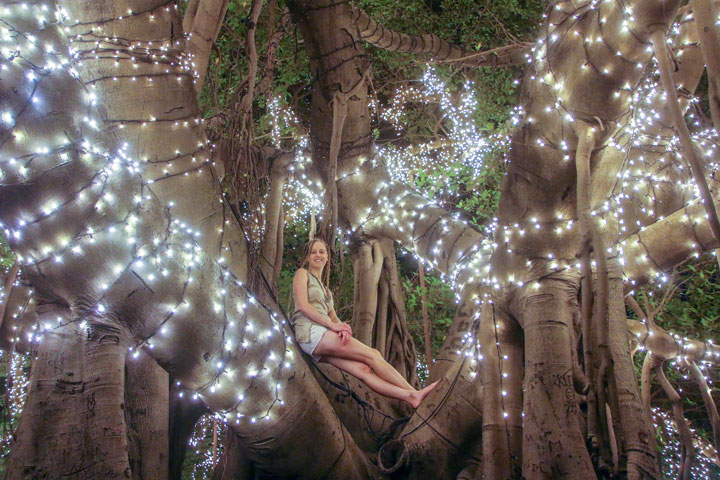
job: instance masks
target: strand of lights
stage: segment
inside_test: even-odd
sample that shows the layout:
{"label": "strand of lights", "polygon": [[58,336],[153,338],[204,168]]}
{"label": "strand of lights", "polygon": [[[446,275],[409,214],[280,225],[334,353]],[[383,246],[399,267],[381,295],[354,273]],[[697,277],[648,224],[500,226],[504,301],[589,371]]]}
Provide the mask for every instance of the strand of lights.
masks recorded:
{"label": "strand of lights", "polygon": [[[662,450],[660,457],[663,468],[663,472],[667,478],[674,478],[679,470],[681,458],[679,436],[674,418],[669,414],[657,408],[652,408],[652,414],[655,425],[662,425],[664,430],[669,435],[660,435],[663,441]],[[699,480],[704,479],[714,478],[720,473],[720,466],[718,466],[718,453],[713,447],[698,437],[695,428],[690,428],[693,434],[693,442],[702,455],[697,456],[690,470],[690,478]]]}
{"label": "strand of lights", "polygon": [[[213,462],[213,437],[217,434],[217,458],[222,458],[224,447],[223,441],[226,428],[221,418],[213,414],[204,414],[198,421],[188,444],[198,458],[199,462],[193,463],[191,477],[194,480],[203,480],[212,476],[215,466]],[[213,432],[217,425],[217,432]]]}
{"label": "strand of lights", "polygon": [[20,354],[9,350],[5,355],[8,365],[8,374],[6,378],[6,387],[8,391],[6,398],[7,402],[4,407],[6,417],[9,423],[9,429],[3,429],[3,435],[0,441],[0,453],[4,458],[10,450],[14,437],[14,432],[26,401],[29,384],[29,379],[27,373],[29,369],[27,368],[30,361],[27,355]]}
{"label": "strand of lights", "polygon": [[[226,266],[224,257],[210,258],[203,250],[203,235],[173,213],[173,201],[160,208],[154,188],[159,182],[192,173],[203,174],[202,166],[211,161],[199,155],[208,143],[200,143],[196,152],[175,152],[174,158],[139,161],[130,155],[127,143],[111,154],[105,143],[103,124],[94,110],[98,103],[95,81],[84,94],[62,98],[81,111],[81,120],[68,123],[87,126],[61,136],[52,137],[53,124],[45,125],[45,136],[25,135],[27,115],[55,107],[53,89],[62,84],[66,93],[69,85],[79,86],[77,68],[93,51],[78,49],[83,37],[74,36],[73,50],[60,54],[68,43],[62,33],[72,33],[61,27],[68,17],[57,9],[54,22],[43,21],[37,31],[24,30],[26,17],[49,11],[48,5],[3,6],[0,68],[16,75],[21,92],[9,101],[2,114],[3,126],[14,139],[0,154],[4,185],[34,185],[38,178],[58,168],[78,168],[75,180],[81,187],[59,192],[44,190],[42,196],[26,198],[23,204],[8,206],[4,228],[29,276],[55,274],[68,264],[78,265],[101,249],[106,250],[106,262],[87,269],[88,292],[98,292],[94,308],[98,317],[114,313],[114,290],[130,276],[152,291],[180,292],[179,298],[158,307],[158,311],[148,317],[148,327],[141,340],[129,350],[136,357],[141,346],[165,358],[172,358],[172,338],[193,316],[206,314],[206,320],[218,318],[223,331],[218,340],[222,348],[205,359],[212,373],[203,383],[193,379],[194,398],[202,397],[212,404],[228,398],[228,389],[235,400],[220,413],[224,421],[256,421],[269,418],[274,405],[283,405],[281,382],[295,353],[285,321],[263,308]],[[64,218],[71,211],[88,212],[79,230],[69,233]],[[41,342],[43,333],[59,326],[45,323],[33,325],[28,339]],[[173,119],[171,127],[199,128],[199,121]],[[171,52],[163,46],[154,54],[148,42],[146,56],[172,57]],[[214,278],[211,289],[194,281],[196,273]],[[139,120],[130,119],[120,126],[142,127],[141,122],[158,120],[152,118]],[[248,363],[243,357],[254,352],[261,361]],[[253,400],[244,402],[246,391],[255,391]],[[263,390],[268,392],[267,405],[262,405]],[[209,313],[197,306],[210,304]],[[53,231],[61,233],[48,243]],[[174,172],[167,168],[173,163],[178,164]],[[12,146],[13,157],[6,155]]]}

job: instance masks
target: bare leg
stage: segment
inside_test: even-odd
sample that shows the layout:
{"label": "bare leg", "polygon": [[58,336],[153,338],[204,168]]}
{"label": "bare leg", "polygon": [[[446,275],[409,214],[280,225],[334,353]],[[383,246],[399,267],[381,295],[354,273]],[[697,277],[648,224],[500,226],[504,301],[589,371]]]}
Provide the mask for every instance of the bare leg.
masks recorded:
{"label": "bare leg", "polygon": [[362,362],[373,369],[376,375],[389,383],[406,390],[415,390],[406,380],[403,376],[388,363],[376,349],[371,348],[352,337],[346,345],[342,345],[338,333],[329,330],[321,339],[314,352],[315,354],[326,355]]}
{"label": "bare leg", "polygon": [[323,358],[324,361],[352,375],[361,380],[373,390],[385,396],[405,401],[410,403],[410,397],[416,391],[404,389],[388,382],[374,373],[370,367],[363,362],[325,355]]}
{"label": "bare leg", "polygon": [[368,365],[363,362],[326,355],[323,358],[324,361],[354,376],[362,381],[371,389],[385,396],[401,400],[410,404],[413,408],[417,408],[428,393],[436,385],[433,384],[420,391],[404,389],[387,381],[376,374],[373,371]]}

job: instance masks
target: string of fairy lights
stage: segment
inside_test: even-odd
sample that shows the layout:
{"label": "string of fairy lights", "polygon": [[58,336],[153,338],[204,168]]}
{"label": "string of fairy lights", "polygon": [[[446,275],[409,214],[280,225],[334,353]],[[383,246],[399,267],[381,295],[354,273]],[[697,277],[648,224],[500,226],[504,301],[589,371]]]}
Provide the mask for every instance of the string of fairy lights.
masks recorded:
{"label": "string of fairy lights", "polygon": [[[627,83],[615,92],[613,97],[627,104],[624,125],[609,139],[608,146],[626,155],[625,167],[618,173],[619,185],[614,194],[592,212],[602,228],[612,222],[619,224],[617,241],[608,248],[608,254],[617,256],[622,266],[628,254],[626,236],[664,218],[656,210],[656,200],[652,190],[656,185],[666,183],[685,192],[685,204],[691,205],[700,201],[694,182],[681,162],[675,137],[659,137],[656,124],[660,117],[656,109],[665,101],[665,93],[658,84],[658,73],[654,67],[637,87]],[[366,229],[371,230],[373,220],[412,227],[417,219],[402,202],[407,200],[405,183],[409,183],[412,168],[406,165],[429,164],[438,157],[426,155],[422,148],[413,148],[405,157],[389,148],[370,159],[360,158],[354,170],[342,173],[339,179],[387,168],[390,180],[380,181],[376,210],[368,212],[347,235]],[[515,238],[551,227],[559,236],[575,228],[576,220],[559,214],[556,218],[542,219],[531,217],[528,221],[504,224],[496,219],[484,229],[485,237],[481,254],[467,255],[468,261],[455,263],[454,269],[445,277],[459,293],[467,283],[457,280],[464,275],[465,282],[475,282],[498,289],[526,284],[534,279],[511,273],[504,281],[488,276],[487,258],[501,241],[509,244]],[[462,125],[472,114],[463,107],[472,107],[473,101],[461,101],[459,107],[446,108],[448,95],[442,88],[432,88],[438,83],[428,85],[424,93],[412,88],[398,94],[398,98],[410,101],[441,98],[446,115],[452,119],[451,125]],[[549,68],[546,74],[530,75],[530,80],[549,86],[556,94],[555,104],[545,107],[543,114],[560,116],[564,121],[572,122],[574,118],[563,97],[565,86]],[[546,35],[538,41],[529,59],[539,73],[547,63],[547,48],[562,35],[582,36],[582,31],[571,27],[560,33],[562,20],[555,24],[550,22]],[[441,274],[448,273],[437,257],[448,254],[440,239],[433,248],[419,248],[415,237],[403,238],[399,235],[401,244],[415,255],[417,260],[438,270]],[[716,170],[717,133],[710,128],[695,132],[693,139],[708,160],[707,173],[712,176]],[[479,146],[479,151],[493,143],[484,138],[478,139],[476,130],[459,128],[452,142],[464,146],[470,144]],[[541,260],[550,271],[581,270],[577,259],[560,259],[549,253],[547,258]],[[693,42],[675,26],[669,39],[680,57]],[[609,15],[601,9],[612,2],[593,1],[582,4],[578,10],[597,10],[598,23],[604,25]],[[402,112],[401,101],[392,100],[383,118],[400,127]],[[459,353],[481,361],[480,347],[469,332],[466,336],[466,347]],[[545,138],[536,138],[539,146],[550,146],[560,151],[569,151],[563,156],[565,161],[571,160],[568,142],[560,140],[553,143]],[[635,225],[625,225],[624,213],[630,203],[637,205],[644,218],[635,220]],[[621,32],[631,34],[636,20],[628,8],[621,23]],[[586,62],[582,69],[609,76],[616,65],[599,66]],[[601,44],[607,46],[602,36],[584,38],[585,45]],[[661,285],[669,278],[664,272],[656,271],[651,278]],[[643,153],[643,148],[649,146],[661,151],[659,159]],[[577,20],[582,13],[563,12],[562,18]],[[465,228],[453,222],[443,232]],[[545,121],[531,116],[523,119],[530,123]],[[615,56],[622,62],[627,63],[622,52],[617,51]],[[633,65],[637,70],[645,70],[645,64],[641,62]],[[300,172],[310,161],[306,158],[299,165]],[[526,264],[528,272],[533,270],[533,260]],[[700,255],[700,246],[696,244],[694,256]],[[686,221],[703,222],[703,216]],[[562,2],[555,5],[555,10],[562,10]],[[420,206],[425,211],[430,204],[426,203]],[[472,160],[482,159],[484,152]],[[472,268],[474,275],[466,275]],[[575,9],[575,4],[565,3]],[[433,76],[429,72],[426,81]],[[479,312],[473,318],[478,320]]]}
{"label": "string of fairy lights", "polygon": [[[24,107],[3,106],[0,119],[21,153],[9,157],[0,152],[0,180],[8,185],[28,184],[40,174],[73,162],[82,162],[95,173],[90,180],[73,191],[36,205],[30,202],[24,215],[2,226],[16,248],[18,261],[28,268],[76,261],[95,244],[123,239],[132,261],[115,263],[98,283],[102,292],[111,291],[120,277],[130,271],[147,283],[175,281],[175,288],[183,293],[179,302],[169,305],[156,330],[132,347],[131,354],[137,355],[137,348],[162,349],[178,317],[189,315],[193,308],[184,296],[195,280],[194,271],[215,261],[202,251],[201,233],[174,216],[172,203],[162,209],[168,216],[167,233],[148,236],[147,214],[155,199],[152,184],[175,177],[206,174],[211,162],[206,141],[199,142],[195,151],[177,151],[163,159],[133,158],[126,144],[112,150],[101,140],[105,124],[94,111],[98,98],[93,89],[98,81],[130,82],[142,87],[172,75],[179,83],[192,80],[192,60],[177,53],[178,45],[166,40],[138,42],[103,35],[102,24],[141,16],[151,21],[177,7],[169,4],[146,12],[129,12],[119,17],[86,24],[73,22],[66,11],[44,4],[12,3],[0,7],[0,69],[23,79]],[[384,178],[376,186],[376,204],[361,214],[344,236],[380,227],[393,229],[400,244],[426,265],[439,271],[459,294],[476,285],[499,290],[532,283],[533,260],[528,260],[527,272],[516,272],[504,278],[493,277],[488,261],[495,250],[517,238],[551,227],[559,236],[576,228],[576,219],[560,216],[505,224],[496,218],[480,233],[455,213],[449,213],[406,185],[411,172],[399,166],[407,164],[409,154],[388,149],[358,159],[355,166],[340,173],[336,181],[357,181],[358,177]],[[213,393],[234,387],[238,404],[220,415],[226,421],[269,419],[272,406],[282,403],[281,369],[288,368],[293,357],[286,325],[256,302],[219,257],[215,266],[217,282],[211,303],[215,314],[222,317],[229,334],[223,338],[224,349],[214,356],[215,376],[193,393],[212,403]],[[673,139],[660,139],[649,133],[658,117],[651,107],[664,95],[651,74],[639,86],[625,85],[613,95],[628,105],[626,126],[614,135],[609,145],[626,153],[628,166],[619,176],[619,191],[593,212],[599,221],[622,223],[626,203],[648,198],[640,208],[647,221],[619,228],[625,234],[659,219],[648,189],[659,183],[674,183],[682,177],[689,204],[698,201],[695,186],[679,163],[655,159],[650,173],[633,149],[649,143],[672,156],[677,149]],[[89,82],[82,119],[83,134],[75,140],[48,139],[41,147],[22,130],[24,108],[44,108],[43,87],[56,78],[80,79],[78,70],[87,59],[112,61],[119,73]],[[512,122],[574,121],[566,102],[566,85],[548,66],[548,49],[563,37],[579,37],[586,46],[608,45],[600,34],[586,38],[575,20],[582,14],[593,13],[604,26],[614,2],[594,0],[577,7],[571,2],[560,2],[548,13],[548,26],[528,58],[537,74],[529,78],[555,93],[555,102],[545,108],[540,119],[519,111]],[[509,137],[486,137],[474,125],[471,114],[476,105],[472,95],[463,96],[459,104],[452,103],[446,87],[430,71],[426,76],[427,94],[436,97],[451,120],[450,139],[467,167],[480,172],[488,155],[509,145]],[[81,231],[38,241],[24,231],[58,218],[61,213],[84,202],[95,213]],[[302,143],[292,172],[296,195],[308,209],[320,210],[322,186],[309,170],[311,162]],[[113,120],[115,128],[143,128],[160,123],[191,130],[203,127],[201,118],[150,118]],[[269,406],[247,407],[244,393],[262,376],[276,393]],[[629,62],[621,51],[606,65],[595,65],[588,61],[582,68],[599,75],[609,75]],[[258,348],[267,353],[260,365],[237,367],[236,349]],[[709,128],[694,134],[706,157],[714,159],[717,149],[717,132]],[[537,261],[555,272],[579,267],[575,259],[549,257]],[[119,216],[117,186],[133,186],[132,205]],[[481,346],[469,332],[463,354],[482,362]],[[568,141],[537,138],[538,145],[570,153]],[[636,20],[627,9],[616,34],[632,34]],[[42,39],[50,28],[66,36],[68,47]],[[35,341],[57,326],[42,323],[31,335]],[[112,308],[102,294],[96,305],[98,315]],[[609,252],[624,258],[623,242],[618,241]],[[436,161],[438,156],[414,155],[416,163]],[[465,249],[456,248],[457,239],[471,238]],[[479,321],[479,305],[491,297],[477,297],[478,310],[473,318]],[[508,378],[501,361],[510,359],[500,354],[502,378]],[[387,110],[388,118],[397,118],[397,108]],[[36,30],[23,27],[29,18]],[[632,65],[638,70],[646,68],[643,62]],[[717,164],[710,162],[708,169],[713,174]],[[127,65],[138,72],[126,75]],[[99,222],[100,214],[113,221]],[[443,152],[439,158],[453,160]],[[654,276],[662,283],[663,273]]]}
{"label": "string of fairy lights", "polygon": [[222,441],[226,428],[222,418],[214,414],[206,414],[201,416],[196,425],[192,435],[189,441],[189,445],[198,461],[192,463],[192,470],[190,475],[193,480],[200,480],[212,477],[217,458],[222,458],[222,454],[224,446]]}
{"label": "string of fairy lights", "polygon": [[[196,150],[172,152],[167,158],[133,158],[126,143],[111,151],[106,144],[104,124],[96,112],[98,94],[95,89],[100,82],[151,82],[164,75],[182,82],[188,78],[189,63],[178,59],[177,45],[168,40],[133,42],[103,35],[102,24],[142,15],[151,21],[176,7],[167,6],[89,24],[73,22],[65,10],[45,4],[5,4],[0,21],[0,68],[20,81],[19,106],[9,101],[2,109],[5,145],[0,154],[3,186],[30,185],[49,171],[77,164],[88,180],[57,194],[29,198],[2,226],[25,273],[76,264],[98,248],[108,247],[117,252],[95,271],[86,272],[98,288],[94,310],[99,317],[111,313],[114,307],[112,292],[122,277],[131,274],[150,287],[171,289],[181,294],[162,308],[166,312],[155,319],[154,326],[130,348],[130,355],[137,358],[140,348],[166,356],[173,343],[173,331],[191,316],[204,312],[191,303],[210,303],[210,317],[218,318],[222,326],[221,349],[209,359],[213,372],[205,382],[192,384],[193,395],[212,405],[215,394],[227,399],[227,389],[235,390],[233,405],[220,408],[223,419],[237,423],[271,419],[272,407],[284,405],[281,381],[284,371],[289,371],[293,357],[292,339],[286,323],[259,303],[227,267],[225,257],[211,258],[202,250],[203,233],[174,214],[174,201],[159,207],[153,185],[172,178],[207,174],[210,161],[207,141],[199,141]],[[47,133],[40,143],[24,123],[28,105],[37,110],[54,108],[53,88],[61,83],[80,86],[82,62],[93,60],[111,60],[117,67],[127,63],[136,71],[130,76],[120,74],[89,80],[84,94],[78,95],[81,120],[70,119],[83,127],[75,138]],[[110,129],[144,128],[152,124],[169,124],[170,128],[191,130],[203,127],[201,118],[157,118],[151,115],[146,119],[113,119]],[[37,227],[48,225],[52,232],[64,213],[79,206],[90,214],[79,230],[41,238],[34,235]],[[33,326],[28,337],[39,342],[45,333],[77,321],[60,317],[57,324],[45,321]],[[205,292],[196,281],[196,272],[213,276],[216,288]],[[271,392],[266,405],[245,400],[246,391]],[[240,357],[253,352],[261,361],[248,363]],[[161,210],[160,229],[153,228],[154,212]],[[89,328],[84,319],[77,327]],[[11,314],[20,320],[22,310]],[[9,144],[14,151],[8,156]],[[36,20],[28,27],[28,19]]]}
{"label": "string of fairy lights", "polygon": [[[663,426],[660,436],[662,442],[660,458],[664,474],[669,478],[676,478],[680,469],[681,455],[681,449],[676,422],[673,416],[658,408],[652,408],[652,415],[654,423]],[[690,428],[695,446],[702,454],[697,456],[690,469],[690,478],[697,479],[706,479],[715,478],[720,471],[720,467],[717,462],[717,453],[713,447],[699,437],[694,428]]]}

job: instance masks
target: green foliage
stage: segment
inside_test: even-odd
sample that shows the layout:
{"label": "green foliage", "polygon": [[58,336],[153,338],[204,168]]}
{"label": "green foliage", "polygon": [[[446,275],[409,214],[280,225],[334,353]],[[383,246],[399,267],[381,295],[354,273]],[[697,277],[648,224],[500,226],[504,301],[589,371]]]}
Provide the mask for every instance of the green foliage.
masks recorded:
{"label": "green foliage", "polygon": [[[425,350],[425,345],[421,299],[423,292],[426,296],[426,306],[431,325],[431,350],[434,357],[439,351],[446,337],[457,307],[454,300],[455,295],[451,288],[436,275],[425,272],[425,289],[421,288],[418,275],[416,261],[402,260],[401,271],[403,275],[402,284],[406,301],[407,323],[418,353],[422,354]],[[410,268],[415,268],[414,274]]]}
{"label": "green foliage", "polygon": [[[248,57],[246,51],[247,18],[250,13],[250,1],[230,0],[226,17],[211,55],[205,85],[199,98],[201,108],[205,117],[209,117],[232,108],[247,90]],[[256,95],[253,116],[257,120],[256,131],[259,135],[267,132],[268,127],[272,122],[264,116],[268,114],[267,106],[269,97],[277,97],[290,104],[298,103],[292,92],[308,92],[311,79],[308,59],[304,48],[296,44],[295,27],[289,23],[290,34],[283,37],[278,48],[276,68],[271,72],[272,80],[269,95],[265,97]],[[257,25],[255,38],[258,54],[258,71],[255,81],[259,81],[264,72],[265,55],[270,34],[279,16],[280,10],[271,14],[268,8],[264,8]]]}
{"label": "green foliage", "polygon": [[676,270],[674,282],[668,287],[657,289],[652,286],[637,290],[636,297],[642,306],[647,300],[653,305],[657,304],[667,288],[671,288],[676,284],[678,285],[674,294],[656,318],[656,324],[681,336],[701,340],[716,340],[720,339],[720,278],[720,271],[715,255],[706,255],[695,261],[687,263]]}
{"label": "green foliage", "polygon": [[[212,478],[215,465],[213,458],[214,454],[218,458],[222,458],[223,446],[223,441],[227,427],[223,421],[216,421],[214,414],[205,414],[200,418],[196,424],[188,445],[182,471],[182,479],[202,480]],[[215,437],[218,443],[213,442]],[[214,453],[215,447],[218,450]]]}
{"label": "green foliage", "polygon": [[[532,39],[540,22],[540,16],[547,3],[538,1],[511,1],[497,2],[465,0],[449,0],[434,2],[429,6],[425,0],[407,0],[401,3],[384,0],[361,0],[356,3],[380,23],[389,29],[410,34],[433,33],[470,51],[486,50]],[[521,68],[480,68],[460,70],[453,66],[437,67],[437,74],[452,86],[459,88],[468,80],[473,80],[480,104],[478,110],[478,125],[495,128],[502,125],[507,119],[509,109],[517,103],[516,87],[513,82],[521,72]],[[401,54],[387,52],[373,47],[369,47],[374,73],[374,84],[380,98],[388,98],[399,85],[415,82],[421,77],[425,68],[424,59]],[[416,118],[411,122],[418,132],[432,131],[434,126],[430,116],[423,122]],[[409,120],[412,116],[414,112],[407,115]]]}
{"label": "green foliage", "polygon": [[5,236],[0,232],[0,270],[6,269],[14,265],[15,261],[15,257],[10,248],[7,240]]}
{"label": "green foliage", "polygon": [[[663,310],[657,314],[656,322],[659,326],[682,337],[695,340],[720,342],[720,269],[715,255],[709,254],[677,268],[674,280],[662,288],[648,286],[637,290],[635,297],[644,309],[645,301],[656,306],[668,288],[677,287],[673,295],[667,302]],[[666,364],[664,370],[669,380],[682,395],[686,415],[701,436],[707,438],[712,431],[698,386],[680,365]],[[720,390],[714,384],[720,383],[720,371],[716,366],[706,371],[716,403],[720,394]],[[656,395],[653,402],[666,412],[672,411],[665,394]],[[628,311],[630,317],[635,318],[634,312]],[[641,362],[642,358],[638,355],[635,362]]]}
{"label": "green foliage", "polygon": [[487,159],[484,169],[477,171],[458,160],[448,168],[438,169],[428,172],[419,170],[413,178],[415,188],[422,191],[427,196],[433,198],[446,208],[450,210],[459,210],[468,221],[477,226],[482,225],[495,215],[500,196],[500,189],[504,180],[505,170],[505,165],[499,154],[494,158]]}

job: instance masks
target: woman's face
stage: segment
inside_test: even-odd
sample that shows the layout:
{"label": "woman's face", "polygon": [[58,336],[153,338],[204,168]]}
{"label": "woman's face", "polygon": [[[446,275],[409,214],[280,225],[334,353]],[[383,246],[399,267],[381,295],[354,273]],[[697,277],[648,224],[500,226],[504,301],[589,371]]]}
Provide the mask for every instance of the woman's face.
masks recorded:
{"label": "woman's face", "polygon": [[309,264],[315,268],[322,269],[328,261],[328,253],[324,242],[319,241],[315,241],[311,246],[309,256]]}

